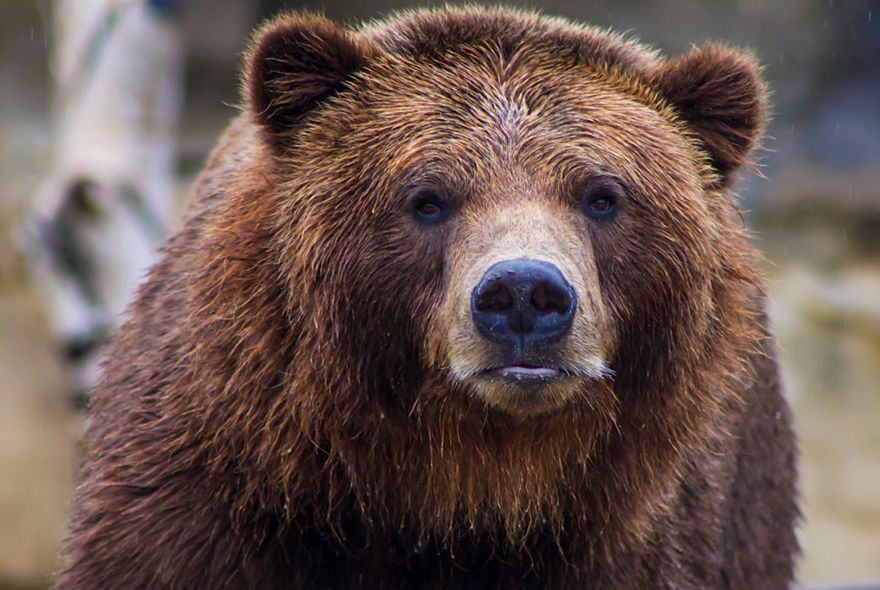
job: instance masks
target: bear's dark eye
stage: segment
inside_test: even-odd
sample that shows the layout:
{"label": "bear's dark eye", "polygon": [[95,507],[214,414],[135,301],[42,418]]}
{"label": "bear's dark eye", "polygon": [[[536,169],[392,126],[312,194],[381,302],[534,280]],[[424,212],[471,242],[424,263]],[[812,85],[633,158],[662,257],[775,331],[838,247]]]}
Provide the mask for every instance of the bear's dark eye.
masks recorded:
{"label": "bear's dark eye", "polygon": [[615,203],[613,197],[605,195],[592,199],[589,204],[590,211],[595,214],[605,215],[614,207]]}
{"label": "bear's dark eye", "polygon": [[614,216],[617,210],[622,194],[622,189],[616,184],[612,182],[599,182],[586,188],[584,195],[580,203],[581,207],[590,218],[597,220],[605,220]]}
{"label": "bear's dark eye", "polygon": [[447,216],[448,205],[443,197],[436,190],[424,190],[418,192],[412,200],[414,217],[420,222],[426,224],[435,224],[443,222]]}
{"label": "bear's dark eye", "polygon": [[440,215],[442,212],[442,208],[438,204],[431,202],[426,202],[419,205],[418,210],[419,214],[424,217],[434,217]]}

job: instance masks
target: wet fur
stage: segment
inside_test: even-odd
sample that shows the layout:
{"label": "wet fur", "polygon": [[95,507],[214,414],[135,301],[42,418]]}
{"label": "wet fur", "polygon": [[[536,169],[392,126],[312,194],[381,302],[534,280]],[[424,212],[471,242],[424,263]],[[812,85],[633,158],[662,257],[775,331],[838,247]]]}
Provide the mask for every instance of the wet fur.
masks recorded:
{"label": "wet fur", "polygon": [[[606,588],[785,588],[793,575],[796,518],[794,439],[762,308],[761,279],[728,186],[760,135],[766,105],[755,61],[736,50],[711,45],[670,63],[637,44],[597,30],[514,11],[466,9],[405,14],[352,32],[310,15],[286,15],[265,26],[250,49],[243,114],[230,126],[200,177],[184,227],[169,243],[107,353],[103,380],[94,395],[85,457],[57,584],[58,588],[539,587]],[[574,138],[604,152],[594,171],[614,165],[637,195],[624,220],[600,236],[582,227],[582,288],[596,293],[596,313],[608,320],[598,345],[615,377],[585,380],[551,409],[526,416],[496,408],[449,372],[450,275],[466,269],[472,245],[486,239],[480,220],[516,207],[512,194],[554,213],[568,229],[580,223],[565,205]],[[456,235],[408,230],[397,197],[410,169],[442,170],[443,180],[471,198]],[[564,107],[587,93],[597,121],[585,136]]]}

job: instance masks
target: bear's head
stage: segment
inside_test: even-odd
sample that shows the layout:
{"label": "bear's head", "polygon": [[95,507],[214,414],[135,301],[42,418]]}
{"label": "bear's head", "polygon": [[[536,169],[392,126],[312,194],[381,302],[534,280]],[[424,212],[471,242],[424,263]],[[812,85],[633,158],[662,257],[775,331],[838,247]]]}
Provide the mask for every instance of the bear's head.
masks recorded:
{"label": "bear's head", "polygon": [[593,398],[645,382],[659,385],[667,371],[683,370],[702,350],[720,304],[717,284],[740,261],[725,259],[731,213],[723,193],[733,172],[743,164],[761,129],[765,96],[752,58],[722,46],[703,47],[674,62],[662,62],[652,53],[612,35],[549,20],[467,10],[405,19],[392,28],[374,27],[352,33],[316,16],[284,16],[263,29],[253,45],[247,78],[248,106],[261,126],[290,209],[287,259],[292,294],[300,299],[301,311],[340,347],[348,349],[358,378],[409,398],[422,382],[439,380],[452,386],[443,395],[473,395],[495,409],[525,418],[576,403],[599,403]]}
{"label": "bear's head", "polygon": [[[758,66],[748,53],[711,44],[672,61],[613,34],[538,16],[499,9],[454,9],[405,14],[356,30],[343,29],[321,17],[295,14],[279,17],[257,33],[247,59],[244,116],[252,123],[259,164],[249,187],[257,194],[241,199],[221,237],[252,234],[235,214],[260,231],[251,256],[265,280],[235,304],[235,317],[243,317],[274,280],[285,312],[231,334],[228,350],[266,348],[264,332],[283,324],[290,335],[290,358],[272,382],[292,395],[272,402],[272,415],[262,422],[237,409],[237,417],[273,440],[260,447],[250,437],[240,445],[255,448],[255,461],[277,462],[290,496],[303,487],[305,464],[340,478],[333,490],[354,490],[363,506],[377,502],[428,523],[500,518],[520,530],[552,513],[559,518],[574,489],[590,489],[598,504],[664,496],[632,492],[679,472],[682,456],[719,427],[716,418],[736,397],[733,387],[758,334],[753,255],[730,191],[732,176],[744,165],[763,128],[766,103]],[[288,458],[291,437],[319,449],[326,459]],[[214,265],[228,295],[233,258]]]}

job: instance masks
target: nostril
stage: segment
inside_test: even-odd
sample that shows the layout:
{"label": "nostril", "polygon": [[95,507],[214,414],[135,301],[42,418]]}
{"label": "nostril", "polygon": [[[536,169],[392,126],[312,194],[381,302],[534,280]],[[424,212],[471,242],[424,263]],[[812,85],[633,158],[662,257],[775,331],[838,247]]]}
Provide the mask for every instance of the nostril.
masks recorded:
{"label": "nostril", "polygon": [[554,312],[561,314],[565,314],[570,310],[571,304],[571,298],[565,290],[558,287],[547,282],[540,282],[533,290],[531,294],[530,301],[531,306],[538,312],[542,314],[548,314]]}
{"label": "nostril", "polygon": [[499,313],[509,311],[514,307],[514,295],[510,288],[500,281],[496,281],[491,283],[481,290],[475,302],[475,306],[478,311]]}

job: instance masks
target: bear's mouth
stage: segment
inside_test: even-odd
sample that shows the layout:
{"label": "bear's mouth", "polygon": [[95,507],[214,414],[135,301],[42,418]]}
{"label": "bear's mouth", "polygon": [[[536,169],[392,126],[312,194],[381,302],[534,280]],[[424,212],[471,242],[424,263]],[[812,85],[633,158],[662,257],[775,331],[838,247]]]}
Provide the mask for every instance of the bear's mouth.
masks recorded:
{"label": "bear's mouth", "polygon": [[517,382],[526,383],[543,382],[555,380],[562,377],[566,374],[560,369],[552,367],[539,365],[521,364],[515,364],[496,367],[484,371],[484,375],[488,377]]}

